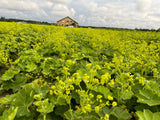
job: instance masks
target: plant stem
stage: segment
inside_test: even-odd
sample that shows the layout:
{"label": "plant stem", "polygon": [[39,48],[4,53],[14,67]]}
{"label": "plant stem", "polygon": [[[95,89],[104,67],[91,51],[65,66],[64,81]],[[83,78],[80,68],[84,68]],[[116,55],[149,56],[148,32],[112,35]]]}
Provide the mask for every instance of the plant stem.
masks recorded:
{"label": "plant stem", "polygon": [[43,120],[46,120],[46,114],[43,116]]}

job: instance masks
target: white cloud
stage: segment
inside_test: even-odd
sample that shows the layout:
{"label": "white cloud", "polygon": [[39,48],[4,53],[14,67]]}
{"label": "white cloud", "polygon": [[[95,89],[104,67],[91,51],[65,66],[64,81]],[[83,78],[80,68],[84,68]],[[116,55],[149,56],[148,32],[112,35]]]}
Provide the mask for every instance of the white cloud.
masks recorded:
{"label": "white cloud", "polygon": [[137,0],[137,10],[139,11],[143,11],[143,12],[148,10],[150,8],[152,1],[153,0]]}
{"label": "white cloud", "polygon": [[88,11],[89,12],[93,12],[97,11],[98,5],[99,4],[92,1],[90,2],[86,3],[88,4],[84,3],[84,4]]}
{"label": "white cloud", "polygon": [[14,0],[2,0],[0,3],[0,8],[11,10],[26,11],[38,10],[38,5],[34,2],[30,1],[16,0],[12,1]]}
{"label": "white cloud", "polygon": [[54,3],[55,3],[68,4],[73,0],[49,0],[52,1]]}
{"label": "white cloud", "polygon": [[72,8],[69,9],[66,5],[60,4],[56,4],[52,10],[52,14],[59,17],[71,16],[72,18],[74,16],[76,11]]}
{"label": "white cloud", "polygon": [[49,1],[47,1],[44,3],[44,7],[49,8],[51,8],[53,5],[53,3]]}
{"label": "white cloud", "polygon": [[86,16],[85,16],[81,14],[78,16],[78,21],[81,21],[81,25],[82,23],[83,25],[86,20]]}

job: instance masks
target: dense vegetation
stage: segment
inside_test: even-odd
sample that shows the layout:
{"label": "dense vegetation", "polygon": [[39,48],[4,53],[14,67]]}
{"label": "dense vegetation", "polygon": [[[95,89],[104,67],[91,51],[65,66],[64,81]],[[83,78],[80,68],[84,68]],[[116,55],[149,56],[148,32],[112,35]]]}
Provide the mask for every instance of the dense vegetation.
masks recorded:
{"label": "dense vegetation", "polygon": [[72,120],[127,120],[131,119],[148,120],[156,120],[160,119],[160,52],[160,34],[157,32],[131,31],[105,30],[77,28],[56,27],[51,26],[15,23],[0,22],[0,120],[61,120],[65,119]]}
{"label": "dense vegetation", "polygon": [[42,21],[44,22],[41,21],[29,20],[18,19],[12,18],[8,18],[2,17],[1,16],[0,21],[7,22],[15,22],[26,23],[37,24],[50,25],[55,25],[55,23],[50,23],[46,22]]}

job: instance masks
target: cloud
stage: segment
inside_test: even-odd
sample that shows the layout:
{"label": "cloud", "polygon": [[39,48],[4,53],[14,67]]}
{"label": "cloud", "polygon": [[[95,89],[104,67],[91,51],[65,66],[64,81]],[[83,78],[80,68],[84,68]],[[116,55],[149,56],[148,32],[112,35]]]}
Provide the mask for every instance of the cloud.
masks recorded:
{"label": "cloud", "polygon": [[135,1],[137,2],[137,10],[139,11],[143,11],[143,12],[148,10],[150,8],[152,1],[153,0],[139,0]]}
{"label": "cloud", "polygon": [[53,5],[53,3],[49,1],[47,1],[42,5],[47,8],[51,8]]}
{"label": "cloud", "polygon": [[1,9],[4,8],[2,9],[14,10],[23,11],[27,11],[38,10],[38,5],[34,2],[30,1],[16,0],[12,1],[14,0],[2,0],[0,3],[0,7]]}
{"label": "cloud", "polygon": [[64,4],[68,4],[73,0],[50,0],[51,2],[56,3]]}
{"label": "cloud", "polygon": [[56,4],[52,10],[52,12],[51,13],[56,16],[61,17],[69,16],[73,17],[75,15],[76,11],[72,8],[69,9],[66,5],[60,4]]}

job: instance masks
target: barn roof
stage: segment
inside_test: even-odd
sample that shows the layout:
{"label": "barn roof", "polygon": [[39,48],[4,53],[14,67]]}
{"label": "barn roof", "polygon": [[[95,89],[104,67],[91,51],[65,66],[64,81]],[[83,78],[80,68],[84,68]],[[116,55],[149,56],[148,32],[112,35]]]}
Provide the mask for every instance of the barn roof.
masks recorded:
{"label": "barn roof", "polygon": [[67,17],[63,18],[58,21],[56,22],[58,22],[66,18],[68,18],[72,20],[73,21],[78,24],[75,20],[71,19],[68,15]]}

